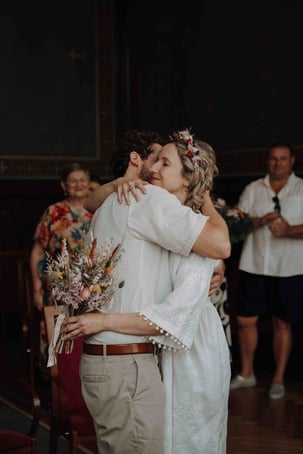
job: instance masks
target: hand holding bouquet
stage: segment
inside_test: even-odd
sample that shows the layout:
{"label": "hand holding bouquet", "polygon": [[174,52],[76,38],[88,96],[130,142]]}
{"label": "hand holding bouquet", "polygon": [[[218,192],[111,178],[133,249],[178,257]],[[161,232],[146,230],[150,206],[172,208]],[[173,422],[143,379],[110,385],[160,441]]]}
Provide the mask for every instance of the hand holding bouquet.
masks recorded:
{"label": "hand holding bouquet", "polygon": [[49,357],[48,366],[53,365],[56,361],[55,353],[70,353],[73,348],[73,340],[63,341],[60,331],[63,321],[66,316],[78,315],[86,312],[90,312],[96,309],[100,309],[104,304],[108,304],[112,299],[114,292],[113,288],[115,280],[115,267],[119,258],[117,254],[120,244],[114,247],[112,241],[108,240],[100,245],[94,240],[90,249],[85,245],[69,254],[66,241],[64,238],[61,253],[55,259],[49,255],[47,257],[47,273],[49,280],[49,286],[55,304],[59,305],[63,305],[65,309],[64,313],[59,315],[57,319],[53,337],[49,350]]}

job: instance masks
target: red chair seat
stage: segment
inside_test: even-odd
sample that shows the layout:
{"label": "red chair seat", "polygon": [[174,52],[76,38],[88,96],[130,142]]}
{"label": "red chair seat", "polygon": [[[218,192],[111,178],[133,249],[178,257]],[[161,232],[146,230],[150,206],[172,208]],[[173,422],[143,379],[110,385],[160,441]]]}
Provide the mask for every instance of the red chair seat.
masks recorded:
{"label": "red chair seat", "polygon": [[82,407],[78,409],[74,409],[74,413],[69,413],[69,419],[70,425],[76,429],[77,429],[80,434],[88,434],[95,433],[95,431],[93,421],[91,416],[86,407]]}
{"label": "red chair seat", "polygon": [[[91,452],[97,453],[96,439],[96,435],[92,418],[83,399],[81,389],[81,382],[79,374],[79,368],[83,345],[83,338],[79,338],[74,341],[72,352],[68,354],[63,352],[57,355],[57,364],[50,367],[51,385],[51,418],[50,447],[49,452],[52,454],[56,452],[57,441],[59,436],[62,436],[69,440],[71,447],[71,453],[76,454],[79,445],[83,445],[86,449],[89,445]],[[47,336],[48,346],[52,340],[56,317],[65,309],[61,306],[45,306],[43,310]]]}
{"label": "red chair seat", "polygon": [[34,443],[31,437],[21,433],[12,430],[0,428],[0,452],[3,453],[7,452],[16,453],[32,453],[32,448]]}

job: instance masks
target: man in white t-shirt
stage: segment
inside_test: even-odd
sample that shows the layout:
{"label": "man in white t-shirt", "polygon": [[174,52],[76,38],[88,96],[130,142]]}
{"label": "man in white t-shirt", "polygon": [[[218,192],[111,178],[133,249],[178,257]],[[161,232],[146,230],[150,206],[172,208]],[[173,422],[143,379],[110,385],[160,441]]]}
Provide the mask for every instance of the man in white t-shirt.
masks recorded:
{"label": "man in white t-shirt", "polygon": [[290,146],[284,143],[277,143],[270,148],[268,158],[268,174],[263,178],[257,180],[247,185],[240,197],[238,207],[244,212],[248,213],[254,222],[254,230],[247,237],[243,245],[239,266],[240,271],[239,296],[236,309],[241,360],[241,372],[231,381],[231,389],[255,386],[256,380],[253,367],[254,357],[258,339],[257,322],[261,315],[271,315],[273,323],[273,346],[275,365],[275,370],[269,393],[269,398],[278,399],[285,395],[284,376],[292,344],[292,324],[300,321],[302,316],[303,294],[303,238],[295,241],[291,238],[274,236],[272,232],[278,224],[281,214],[291,224],[299,224],[303,222],[303,180],[295,175],[292,170],[295,158]]}

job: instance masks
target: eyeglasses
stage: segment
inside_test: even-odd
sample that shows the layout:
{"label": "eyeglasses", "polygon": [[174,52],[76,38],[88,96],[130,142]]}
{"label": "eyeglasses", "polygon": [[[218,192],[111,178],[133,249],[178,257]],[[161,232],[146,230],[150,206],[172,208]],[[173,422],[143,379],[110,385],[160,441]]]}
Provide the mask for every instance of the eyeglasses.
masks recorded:
{"label": "eyeglasses", "polygon": [[274,206],[274,211],[278,213],[282,212],[281,211],[281,208],[279,198],[276,196],[272,198],[272,202],[273,201],[275,205]]}

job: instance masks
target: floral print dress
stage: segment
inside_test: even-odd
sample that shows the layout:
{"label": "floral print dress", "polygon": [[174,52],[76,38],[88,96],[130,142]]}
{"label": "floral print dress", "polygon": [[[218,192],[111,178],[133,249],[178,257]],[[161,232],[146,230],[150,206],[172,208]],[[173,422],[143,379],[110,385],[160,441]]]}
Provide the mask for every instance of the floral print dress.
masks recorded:
{"label": "floral print dress", "polygon": [[[54,257],[57,253],[61,251],[62,245],[62,239],[66,239],[69,250],[73,250],[78,247],[85,238],[88,232],[93,214],[84,209],[76,209],[71,207],[67,202],[63,200],[49,206],[43,214],[36,228],[34,236],[34,241],[38,242],[44,250]],[[43,305],[52,304],[50,295],[48,289],[47,277],[45,272],[46,268],[46,254],[39,264],[39,272],[45,287],[44,298]],[[44,323],[40,328],[40,350],[41,354],[40,361],[40,366],[43,371],[46,366],[48,353],[47,352],[47,343],[45,337]]]}
{"label": "floral print dress", "polygon": [[47,252],[53,256],[60,252],[62,247],[62,241],[64,238],[67,240],[68,248],[73,251],[83,240],[88,232],[93,214],[84,209],[74,209],[66,201],[62,201],[49,206],[46,210],[45,210],[35,231],[34,240],[40,243],[40,244]]}
{"label": "floral print dress", "polygon": [[[67,242],[67,246],[70,251],[75,250],[84,240],[88,232],[93,214],[83,208],[79,209],[72,208],[66,201],[61,201],[51,205],[45,210],[36,228],[34,236],[34,240],[40,244],[44,250],[54,257],[62,250],[62,240],[65,238]],[[46,262],[46,254],[39,264],[39,272],[42,278],[45,274]],[[46,300],[44,304],[48,304]]]}

